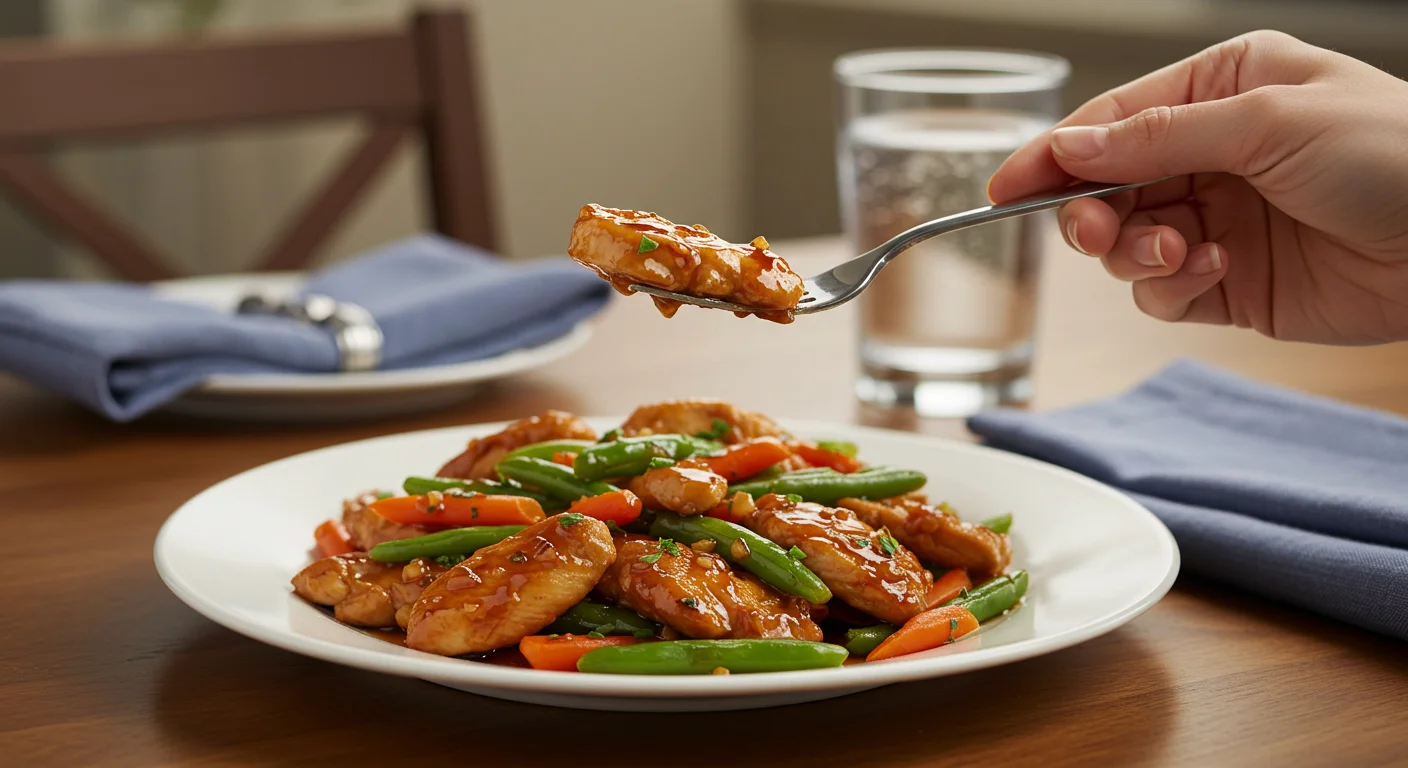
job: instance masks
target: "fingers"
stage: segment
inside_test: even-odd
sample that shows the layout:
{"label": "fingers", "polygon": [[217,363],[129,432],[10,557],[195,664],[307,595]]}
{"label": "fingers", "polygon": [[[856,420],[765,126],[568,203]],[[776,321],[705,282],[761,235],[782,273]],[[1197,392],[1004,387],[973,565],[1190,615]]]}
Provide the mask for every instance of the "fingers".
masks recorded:
{"label": "fingers", "polygon": [[1173,275],[1183,266],[1187,252],[1187,243],[1178,232],[1168,226],[1126,226],[1121,231],[1114,248],[1100,260],[1109,274],[1119,280],[1130,282]]}
{"label": "fingers", "polygon": [[1228,262],[1225,251],[1217,243],[1203,243],[1190,250],[1181,268],[1174,274],[1134,281],[1132,290],[1134,302],[1141,311],[1157,319],[1172,322],[1178,321],[1224,324],[1231,322],[1225,298],[1218,285],[1227,272]]}
{"label": "fingers", "polygon": [[1077,178],[1108,182],[1131,182],[1167,176],[1209,172],[1223,172],[1246,176],[1263,166],[1261,133],[1266,129],[1260,118],[1264,97],[1249,94],[1216,101],[1172,107],[1154,107],[1117,122],[1094,126],[1071,126],[1054,131],[1050,140],[1054,160],[1063,170]]}
{"label": "fingers", "polygon": [[[1149,109],[1177,107],[1228,99],[1266,85],[1300,83],[1313,74],[1319,58],[1318,50],[1282,33],[1259,31],[1228,40],[1106,93],[1086,103],[1055,126],[1014,152],[993,176],[988,185],[988,197],[996,204],[1062,187],[1080,177],[1078,168],[1062,165],[1053,152],[1052,138],[1056,130],[1068,127],[1103,125],[1127,120]],[[1144,179],[1126,178],[1127,182]]]}

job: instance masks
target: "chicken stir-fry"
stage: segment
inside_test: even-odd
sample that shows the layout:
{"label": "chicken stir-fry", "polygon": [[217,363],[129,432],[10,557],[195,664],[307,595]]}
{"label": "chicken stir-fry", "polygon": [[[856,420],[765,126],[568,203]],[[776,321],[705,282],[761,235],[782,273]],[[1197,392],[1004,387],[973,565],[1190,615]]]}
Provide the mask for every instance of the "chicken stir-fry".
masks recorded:
{"label": "chicken stir-fry", "polygon": [[436,474],[442,477],[470,479],[491,479],[495,477],[494,468],[510,451],[531,444],[562,439],[576,439],[595,440],[598,434],[577,416],[560,411],[549,410],[540,414],[515,422],[500,432],[470,441],[466,450],[442,466]]}
{"label": "chicken stir-fry", "polygon": [[799,440],[766,416],[713,400],[682,400],[642,406],[604,436],[572,414],[550,410],[476,439],[433,477],[407,477],[404,495],[370,492],[344,502],[342,518],[321,524],[314,534],[321,557],[292,578],[294,593],[351,626],[403,632],[407,648],[439,655],[484,658],[513,651],[533,669],[636,674],[715,674],[838,666],[853,656],[876,662],[950,643],[1018,605],[1028,585],[1025,571],[1010,572],[1009,515],[974,524],[919,494],[928,479],[916,470],[864,465],[852,444]]}
{"label": "chicken stir-fry", "polygon": [[617,559],[596,588],[605,597],[665,625],[690,638],[786,638],[822,640],[821,629],[810,619],[810,609],[805,601],[770,590],[746,574],[736,573],[721,557],[672,542],[666,543],[646,537],[616,539]]}
{"label": "chicken stir-fry", "polygon": [[[653,213],[616,209],[590,204],[582,208],[572,231],[567,254],[598,273],[621,292],[629,295],[631,284],[647,285],[691,296],[721,299],[757,309],[753,314],[780,322],[791,322],[791,314],[804,294],[803,281],[782,258],[768,250],[768,242],[760,237],[745,245],[731,243],[715,235],[702,226],[679,226]],[[661,314],[671,318],[681,305],[678,301],[652,296]]]}

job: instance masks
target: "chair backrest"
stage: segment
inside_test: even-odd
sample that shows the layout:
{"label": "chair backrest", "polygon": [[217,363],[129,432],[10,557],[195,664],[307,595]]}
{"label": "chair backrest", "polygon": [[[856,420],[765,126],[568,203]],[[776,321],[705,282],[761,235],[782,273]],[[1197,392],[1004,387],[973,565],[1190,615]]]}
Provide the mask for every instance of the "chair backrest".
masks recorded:
{"label": "chair backrest", "polygon": [[429,200],[434,228],[446,236],[492,250],[494,241],[488,185],[470,54],[468,17],[458,10],[428,10],[417,13],[406,28],[377,32],[96,47],[22,43],[0,45],[0,184],[20,206],[53,228],[81,243],[126,279],[155,280],[177,276],[156,248],[54,172],[40,153],[57,141],[144,135],[177,129],[343,115],[359,116],[366,125],[366,136],[291,218],[257,262],[256,271],[295,269],[306,265],[400,144],[410,135],[421,134],[428,166]]}

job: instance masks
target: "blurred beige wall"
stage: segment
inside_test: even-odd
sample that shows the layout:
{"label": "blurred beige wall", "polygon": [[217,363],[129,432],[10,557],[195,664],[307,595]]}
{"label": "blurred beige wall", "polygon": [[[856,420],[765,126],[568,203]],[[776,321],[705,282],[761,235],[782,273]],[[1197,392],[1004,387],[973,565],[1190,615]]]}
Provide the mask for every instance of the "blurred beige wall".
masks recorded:
{"label": "blurred beige wall", "polygon": [[[730,238],[803,236],[839,232],[834,176],[832,59],[849,50],[895,46],[982,46],[1045,50],[1069,57],[1075,69],[1066,97],[1070,105],[1241,31],[1271,26],[1365,59],[1400,75],[1408,74],[1408,4],[1376,0],[641,0],[441,0],[471,9],[504,252],[517,258],[561,252],[577,208],[586,201],[651,209],[673,219],[702,223]],[[355,138],[355,125],[329,124],[164,138],[135,145],[67,149],[58,154],[61,166],[194,272],[239,270],[277,232],[289,210],[332,169]],[[174,34],[239,34],[258,30],[399,24],[417,2],[399,0],[47,0],[50,30],[65,40],[168,37]],[[408,146],[364,199],[324,256],[338,258],[421,229],[425,226],[419,149]],[[26,245],[17,235],[0,244],[0,277],[34,267],[3,253]],[[95,274],[89,261],[70,251],[63,260],[63,274]],[[215,9],[208,22],[181,10]]]}
{"label": "blurred beige wall", "polygon": [[[745,239],[742,165],[745,122],[737,109],[743,73],[739,52],[742,8],[737,0],[463,0],[436,4],[469,7],[476,27],[473,42],[482,86],[503,251],[517,257],[562,253],[578,208],[587,202],[653,209],[673,218],[708,223],[719,232]],[[288,129],[283,127],[162,138],[133,146],[72,148],[61,153],[62,168],[153,239],[188,270],[210,272],[238,269],[272,238],[289,210],[331,169],[356,138],[356,125],[332,123]],[[401,23],[416,3],[406,0],[225,0],[198,34],[236,34],[269,29],[331,29],[352,25]],[[349,219],[324,256],[336,259],[425,227],[419,148],[404,150]],[[154,38],[180,33],[180,3],[157,0],[51,0],[51,25],[61,39]],[[65,273],[88,276],[96,268],[75,251],[65,257]]]}

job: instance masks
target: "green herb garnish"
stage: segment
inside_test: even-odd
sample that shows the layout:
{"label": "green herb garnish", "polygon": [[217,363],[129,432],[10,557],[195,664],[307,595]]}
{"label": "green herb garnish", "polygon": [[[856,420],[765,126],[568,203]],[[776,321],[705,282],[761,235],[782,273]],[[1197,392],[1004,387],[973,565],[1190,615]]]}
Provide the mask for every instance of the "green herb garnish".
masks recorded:
{"label": "green herb garnish", "polygon": [[659,541],[659,547],[673,556],[680,556],[680,548],[671,538],[664,538]]}
{"label": "green herb garnish", "polygon": [[580,513],[566,513],[558,516],[560,524],[562,527],[566,528],[581,522],[586,517]]}
{"label": "green herb garnish", "polygon": [[695,598],[691,597],[684,597],[680,602],[685,606],[690,608],[694,608],[697,606],[697,602]]}
{"label": "green herb garnish", "polygon": [[377,491],[375,494],[375,499],[380,500],[390,498],[396,495],[390,491]]}
{"label": "green herb garnish", "polygon": [[640,562],[651,564],[655,563],[662,557],[663,553],[657,551],[657,552],[646,555],[640,558]]}
{"label": "green herb garnish", "polygon": [[855,538],[853,544],[860,548],[867,548],[872,544],[869,540],[865,538]]}
{"label": "green herb garnish", "polygon": [[888,536],[881,536],[879,539],[880,548],[889,556],[893,556],[897,553],[898,545],[896,541]]}
{"label": "green herb garnish", "polygon": [[635,638],[640,639],[647,639],[654,636],[654,631],[647,629],[638,629],[632,633]]}
{"label": "green herb garnish", "polygon": [[789,556],[797,560],[802,560],[806,558],[806,554],[799,547],[794,545],[790,549],[788,552]]}
{"label": "green herb garnish", "polygon": [[707,431],[696,432],[695,436],[702,439],[716,440],[724,436],[732,426],[727,421],[717,418],[712,421],[712,428]]}
{"label": "green herb garnish", "polygon": [[524,553],[520,552],[515,552],[509,556],[509,561],[516,563],[522,563],[527,562],[527,557]]}
{"label": "green herb garnish", "polygon": [[956,632],[958,628],[959,624],[959,619],[953,617],[950,621],[950,633]]}
{"label": "green herb garnish", "polygon": [[794,504],[803,502],[803,496],[796,494],[787,494],[785,498],[790,502]]}
{"label": "green herb garnish", "polygon": [[433,558],[433,561],[442,566],[448,568],[452,568],[464,561],[467,557],[463,555],[443,555]]}
{"label": "green herb garnish", "polygon": [[650,252],[658,248],[659,244],[647,236],[643,235],[637,250],[638,255]]}
{"label": "green herb garnish", "polygon": [[607,636],[598,631],[593,630],[587,633],[587,637],[595,639],[603,639]]}
{"label": "green herb garnish", "polygon": [[620,436],[621,431],[618,427],[605,433],[599,438],[598,443],[604,443],[614,441]]}

